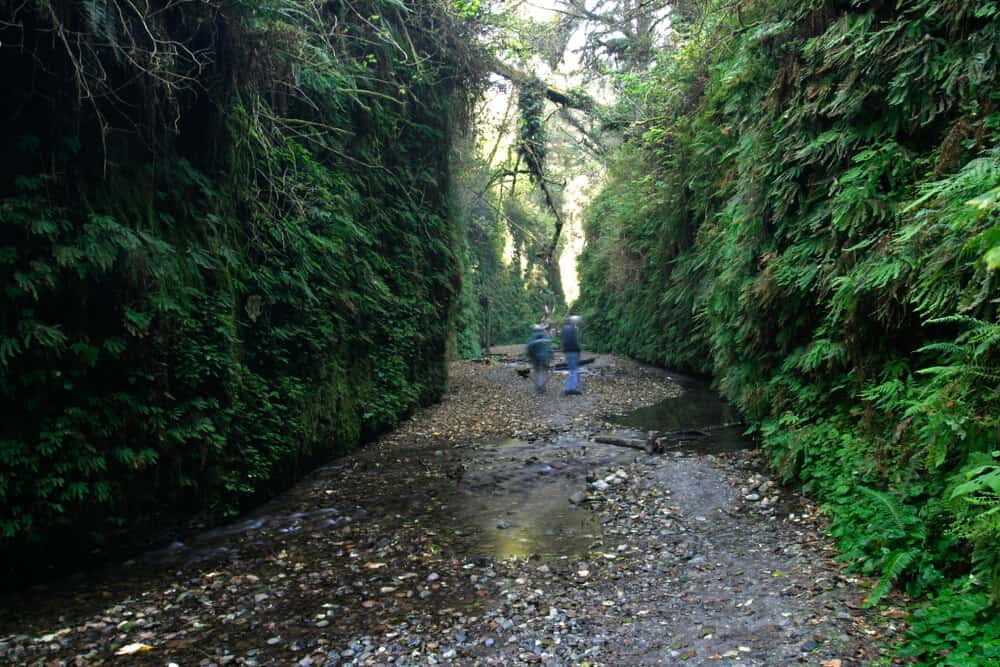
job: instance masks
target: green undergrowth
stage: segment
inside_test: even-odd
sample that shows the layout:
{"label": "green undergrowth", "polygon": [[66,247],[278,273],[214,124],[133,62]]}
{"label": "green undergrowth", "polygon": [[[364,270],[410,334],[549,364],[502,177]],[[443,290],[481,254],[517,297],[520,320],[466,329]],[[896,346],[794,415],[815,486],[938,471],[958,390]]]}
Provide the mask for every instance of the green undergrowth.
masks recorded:
{"label": "green undergrowth", "polygon": [[46,569],[56,545],[71,542],[74,561],[94,549],[106,551],[175,513],[232,514],[246,502],[280,488],[318,459],[355,446],[441,394],[446,380],[445,353],[459,313],[466,234],[449,204],[449,147],[479,74],[471,23],[437,0],[368,0],[358,3],[257,0],[130,5],[111,0],[41,3],[0,2],[9,19],[0,30],[0,62],[5,77],[0,195],[0,398],[6,409],[0,432],[0,541],[8,578]]}
{"label": "green undergrowth", "polygon": [[567,315],[558,264],[546,260],[543,256],[551,237],[554,221],[549,213],[532,206],[529,196],[517,196],[509,191],[504,199],[489,185],[495,181],[495,175],[482,159],[473,158],[475,146],[467,145],[459,180],[456,207],[463,217],[461,226],[466,232],[467,256],[461,315],[457,326],[460,355],[466,358],[480,356],[483,345],[503,345],[525,342],[531,332],[531,325],[547,317],[549,322],[558,322]]}
{"label": "green undergrowth", "polygon": [[997,662],[1000,585],[1000,253],[1000,2],[846,2],[814,1],[721,3],[698,34],[690,35],[651,72],[622,78],[626,111],[640,118],[612,165],[608,184],[588,212],[580,304],[590,335],[606,348],[674,368],[712,373],[720,390],[744,411],[778,472],[822,501],[845,559],[875,582],[867,601],[874,606],[894,587],[911,597],[913,614],[902,653],[924,664],[983,665]]}

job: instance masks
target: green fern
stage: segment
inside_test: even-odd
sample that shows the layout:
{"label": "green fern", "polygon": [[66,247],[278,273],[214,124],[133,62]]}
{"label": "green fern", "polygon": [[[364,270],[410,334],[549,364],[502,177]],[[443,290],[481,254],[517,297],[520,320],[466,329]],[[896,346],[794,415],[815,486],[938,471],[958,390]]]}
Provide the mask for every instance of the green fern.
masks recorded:
{"label": "green fern", "polygon": [[907,534],[908,526],[903,517],[903,510],[902,506],[894,495],[859,485],[858,489],[861,493],[877,504],[885,513],[883,516],[888,519],[898,535],[901,536]]}
{"label": "green fern", "polygon": [[896,551],[890,554],[883,563],[882,570],[882,575],[870,593],[866,598],[864,603],[866,607],[874,606],[892,589],[893,585],[917,560],[920,552],[914,549]]}

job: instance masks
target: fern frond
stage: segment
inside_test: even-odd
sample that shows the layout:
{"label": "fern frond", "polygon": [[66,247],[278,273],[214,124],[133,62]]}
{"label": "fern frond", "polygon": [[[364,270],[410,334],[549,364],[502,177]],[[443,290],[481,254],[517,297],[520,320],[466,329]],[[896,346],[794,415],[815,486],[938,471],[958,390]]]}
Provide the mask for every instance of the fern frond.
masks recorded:
{"label": "fern frond", "polygon": [[896,529],[901,533],[906,534],[906,526],[903,520],[903,510],[898,500],[888,493],[879,491],[863,486],[858,486],[861,493],[877,503],[884,509]]}
{"label": "fern frond", "polygon": [[883,575],[865,601],[864,606],[871,607],[878,603],[891,589],[894,583],[916,560],[919,552],[914,549],[894,551],[883,564]]}

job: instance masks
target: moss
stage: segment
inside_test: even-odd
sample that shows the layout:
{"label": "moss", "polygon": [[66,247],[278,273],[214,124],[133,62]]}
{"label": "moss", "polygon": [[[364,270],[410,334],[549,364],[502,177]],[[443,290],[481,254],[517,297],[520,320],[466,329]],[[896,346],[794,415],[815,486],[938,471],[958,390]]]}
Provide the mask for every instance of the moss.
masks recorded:
{"label": "moss", "polygon": [[[16,419],[3,421],[0,444],[0,528],[10,576],[29,548],[40,554],[56,540],[112,542],[159,516],[203,510],[225,515],[288,484],[310,463],[356,446],[444,391],[446,346],[459,298],[461,220],[448,209],[448,140],[475,60],[442,40],[441,25],[459,45],[470,27],[435,3],[414,3],[406,16],[374,6],[360,15],[382,15],[379,27],[331,4],[323,10],[342,14],[332,35],[325,20],[283,10],[281,1],[230,5],[196,3],[176,11],[90,15],[91,4],[54,2],[51,13],[20,5],[9,7],[23,27],[24,49],[0,52],[0,68],[16,72],[0,110],[8,135],[4,185],[0,186],[0,280],[6,293],[0,311],[0,401],[18,407]],[[114,37],[87,54],[45,38],[55,23]],[[176,54],[175,59],[145,60],[145,45],[135,30],[139,19]],[[111,94],[85,99],[65,78],[83,64],[83,85]],[[417,59],[399,54],[397,43],[411,43],[424,54]]]}

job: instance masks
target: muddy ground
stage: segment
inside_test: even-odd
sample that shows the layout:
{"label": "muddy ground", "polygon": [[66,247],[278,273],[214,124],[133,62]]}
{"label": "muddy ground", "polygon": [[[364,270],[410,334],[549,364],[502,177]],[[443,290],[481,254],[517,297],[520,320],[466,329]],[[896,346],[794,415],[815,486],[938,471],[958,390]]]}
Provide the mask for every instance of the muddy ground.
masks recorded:
{"label": "muddy ground", "polygon": [[642,438],[647,427],[710,429],[733,414],[703,387],[627,361],[599,355],[584,370],[585,394],[564,397],[559,389],[564,375],[555,374],[544,397],[533,394],[514,349],[496,363],[453,363],[449,390],[442,403],[419,412],[379,442],[315,471],[291,490],[231,526],[190,536],[185,541],[96,573],[34,589],[4,600],[0,624],[0,664],[283,665],[766,665],[813,664],[828,667],[882,663],[879,648],[896,637],[892,618],[860,611],[864,583],[842,573],[815,508],[761,473],[757,455],[732,427],[691,442],[673,442],[662,455],[593,442],[596,435]]}

